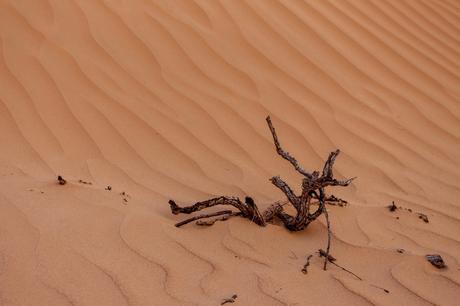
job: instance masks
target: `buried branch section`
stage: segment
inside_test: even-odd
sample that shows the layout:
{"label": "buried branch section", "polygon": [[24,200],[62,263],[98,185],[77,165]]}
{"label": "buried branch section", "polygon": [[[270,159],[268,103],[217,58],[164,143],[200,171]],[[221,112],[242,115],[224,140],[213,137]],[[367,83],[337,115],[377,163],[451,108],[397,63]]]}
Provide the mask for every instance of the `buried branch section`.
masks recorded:
{"label": "buried branch section", "polygon": [[[177,223],[176,226],[179,227],[194,221],[199,225],[212,225],[217,221],[224,221],[236,216],[246,218],[260,226],[264,226],[268,223],[272,222],[275,218],[280,220],[289,231],[300,231],[304,229],[321,215],[324,214],[326,218],[328,231],[328,241],[326,253],[329,253],[330,241],[330,225],[326,208],[326,203],[347,202],[332,196],[327,196],[324,189],[329,186],[347,186],[355,179],[339,180],[335,179],[333,175],[333,166],[336,158],[340,153],[339,149],[330,153],[324,165],[322,172],[317,171],[309,172],[304,169],[292,155],[282,149],[270,117],[266,117],[266,121],[271,132],[277,153],[286,160],[303,176],[300,195],[296,195],[286,182],[282,180],[279,176],[275,176],[270,179],[271,183],[282,191],[288,200],[284,203],[276,202],[261,212],[255,202],[251,197],[245,197],[244,202],[237,197],[232,197],[222,196],[199,202],[191,206],[181,207],[172,200],[169,201],[170,207],[173,214],[189,214],[215,206],[222,205],[236,208],[237,212],[229,209],[206,214],[201,214]],[[292,205],[296,211],[295,215],[288,214],[283,207],[288,204]],[[326,269],[327,260],[325,260],[324,269]]]}

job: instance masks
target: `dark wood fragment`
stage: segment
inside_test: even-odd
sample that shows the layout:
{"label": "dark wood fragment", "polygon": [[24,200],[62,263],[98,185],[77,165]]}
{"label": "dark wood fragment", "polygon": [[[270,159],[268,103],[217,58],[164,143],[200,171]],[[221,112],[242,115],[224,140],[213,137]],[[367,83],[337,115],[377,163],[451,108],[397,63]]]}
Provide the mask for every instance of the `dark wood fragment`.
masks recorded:
{"label": "dark wood fragment", "polygon": [[58,184],[63,185],[64,185],[68,182],[60,175],[58,175],[57,180],[58,180]]}
{"label": "dark wood fragment", "polygon": [[434,266],[439,269],[442,269],[446,267],[446,266],[443,259],[442,258],[439,254],[433,254],[431,255],[426,255],[426,259]]}
{"label": "dark wood fragment", "polygon": [[388,209],[391,211],[389,212],[393,212],[397,210],[398,209],[393,200],[392,203],[392,204],[388,206]]}
{"label": "dark wood fragment", "polygon": [[82,184],[92,185],[92,183],[90,182],[84,181],[80,179],[78,182]]}
{"label": "dark wood fragment", "polygon": [[337,197],[333,195],[326,197],[325,200],[326,204],[338,206],[343,207],[347,205],[348,203],[347,201]]}
{"label": "dark wood fragment", "polygon": [[420,219],[424,221],[425,223],[429,223],[429,220],[427,215],[422,213],[418,213]]}
{"label": "dark wood fragment", "polygon": [[308,273],[308,269],[307,271],[309,264],[310,266],[310,259],[311,259],[313,255],[309,255],[307,258],[307,260],[304,266],[303,265],[302,273],[306,274]]}
{"label": "dark wood fragment", "polygon": [[231,298],[227,298],[222,300],[221,305],[223,305],[227,303],[234,303],[237,297],[238,297],[235,293]]}
{"label": "dark wood fragment", "polygon": [[336,261],[336,257],[335,259],[332,255],[325,253],[327,252],[322,249],[320,249],[318,250],[320,257],[324,257],[327,258],[329,262],[333,262]]}
{"label": "dark wood fragment", "polygon": [[336,260],[334,257],[329,254],[327,254],[325,250],[320,249],[319,252],[319,256],[327,258],[328,261],[332,264],[338,267],[344,271],[351,274],[355,277],[360,280],[362,280],[362,278],[358,276],[354,273],[347,269],[341,266],[335,262]]}

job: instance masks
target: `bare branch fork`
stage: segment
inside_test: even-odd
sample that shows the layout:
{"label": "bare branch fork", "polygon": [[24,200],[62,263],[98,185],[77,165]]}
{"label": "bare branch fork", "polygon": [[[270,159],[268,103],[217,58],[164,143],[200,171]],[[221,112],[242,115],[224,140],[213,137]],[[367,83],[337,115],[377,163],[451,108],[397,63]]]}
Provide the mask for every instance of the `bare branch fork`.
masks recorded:
{"label": "bare branch fork", "polygon": [[[178,206],[173,199],[169,201],[170,207],[173,214],[190,214],[208,208],[219,205],[233,206],[238,210],[237,212],[230,210],[225,210],[207,214],[202,214],[185,220],[176,224],[177,228],[181,226],[194,221],[199,225],[211,225],[218,221],[224,221],[235,216],[246,218],[259,225],[264,226],[276,218],[280,220],[289,231],[299,231],[304,229],[313,221],[317,219],[323,212],[326,218],[328,234],[327,254],[329,254],[331,234],[330,231],[330,224],[326,207],[326,203],[339,204],[346,204],[347,202],[332,195],[327,197],[325,194],[325,188],[329,186],[348,186],[355,178],[340,180],[335,179],[333,175],[333,166],[336,158],[339,154],[341,150],[337,150],[330,153],[324,165],[321,173],[318,171],[309,172],[304,169],[294,157],[282,149],[270,117],[265,118],[272,135],[277,153],[283,158],[291,163],[295,170],[304,176],[302,180],[302,191],[300,195],[296,195],[286,182],[283,181],[279,176],[275,176],[270,179],[271,183],[282,191],[285,195],[287,199],[286,203],[290,204],[295,208],[296,212],[295,216],[289,214],[284,211],[283,204],[278,202],[271,205],[261,213],[258,207],[251,197],[246,197],[243,203],[239,198],[223,196],[195,203],[194,205],[183,207]],[[311,208],[314,204],[318,205],[315,210]],[[324,265],[324,270],[326,269],[327,261],[326,259]],[[206,221],[200,219],[208,219],[215,218]]]}

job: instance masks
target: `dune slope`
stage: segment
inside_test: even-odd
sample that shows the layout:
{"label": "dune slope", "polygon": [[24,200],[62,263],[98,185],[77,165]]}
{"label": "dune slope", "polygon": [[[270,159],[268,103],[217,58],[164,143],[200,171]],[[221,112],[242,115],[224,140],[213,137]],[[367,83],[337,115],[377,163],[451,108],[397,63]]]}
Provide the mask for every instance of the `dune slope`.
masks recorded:
{"label": "dune slope", "polygon": [[[389,1],[373,0],[331,1],[83,0],[0,0],[0,255],[0,305],[219,305],[222,299],[238,294],[235,305],[455,305],[460,297],[460,73],[460,4],[452,0]],[[329,207],[334,238],[331,252],[343,266],[361,277],[362,281],[334,266],[323,272],[320,258],[313,256],[307,276],[300,272],[308,256],[325,247],[327,234],[324,219],[300,233],[290,233],[278,224],[262,228],[238,217],[209,228],[172,226],[183,217],[171,215],[167,202],[171,197],[183,205],[218,195],[251,196],[263,207],[284,197],[267,179],[278,174],[298,190],[300,179],[290,165],[277,156],[265,120],[270,114],[282,143],[308,170],[320,169],[329,152],[339,147],[342,151],[334,167],[338,177],[359,177],[350,187],[329,191],[350,201],[347,207]],[[449,268],[439,271],[428,263],[425,254],[441,253]],[[402,208],[392,213],[386,208],[392,201]],[[58,186],[55,176],[62,175],[69,183]],[[429,224],[418,218],[418,212],[428,215]]]}

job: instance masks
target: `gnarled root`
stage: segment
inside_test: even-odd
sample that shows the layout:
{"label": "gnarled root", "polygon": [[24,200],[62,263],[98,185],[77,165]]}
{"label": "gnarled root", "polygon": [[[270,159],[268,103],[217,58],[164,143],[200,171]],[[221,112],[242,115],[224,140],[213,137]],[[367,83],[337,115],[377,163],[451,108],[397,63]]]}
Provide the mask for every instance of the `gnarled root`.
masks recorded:
{"label": "gnarled root", "polygon": [[[243,203],[238,197],[231,197],[223,196],[214,198],[196,203],[190,206],[182,207],[178,206],[172,199],[169,202],[172,214],[188,214],[219,205],[233,206],[239,211],[226,210],[208,214],[199,215],[178,223],[175,225],[178,227],[196,220],[198,225],[211,225],[218,221],[224,221],[234,216],[239,216],[246,218],[259,225],[263,226],[277,218],[281,221],[288,230],[293,231],[299,231],[305,229],[310,223],[318,218],[321,214],[325,214],[327,223],[328,239],[326,258],[329,253],[331,236],[329,219],[325,205],[328,203],[334,203],[340,205],[346,204],[347,202],[334,196],[326,196],[325,192],[325,188],[329,186],[348,186],[355,178],[340,180],[335,179],[333,173],[333,166],[336,159],[340,152],[339,149],[330,153],[323,167],[322,172],[318,171],[309,172],[304,169],[295,158],[282,148],[270,118],[267,116],[266,120],[273,138],[277,153],[284,159],[290,162],[295,169],[297,171],[304,176],[302,183],[302,191],[300,195],[296,195],[286,182],[282,180],[279,176],[275,176],[270,179],[273,185],[283,192],[287,200],[284,204],[276,203],[269,206],[266,210],[261,213],[258,207],[251,197],[246,197]],[[285,212],[283,208],[285,204],[290,204],[295,208],[296,214],[292,215]],[[313,203],[318,205],[314,210],[312,207]],[[213,217],[218,217],[210,220],[201,220]],[[327,259],[324,264],[324,269],[326,269]]]}
{"label": "gnarled root", "polygon": [[[198,219],[206,218],[223,215],[241,216],[248,219],[261,226],[265,226],[265,221],[253,199],[246,196],[244,204],[238,197],[230,197],[223,196],[215,198],[195,203],[194,205],[184,207],[180,207],[172,200],[169,201],[172,214],[188,214],[218,205],[227,205],[232,206],[238,209],[240,213],[235,213],[230,210],[222,211],[217,213],[200,215],[200,216],[188,219],[186,223],[180,222],[180,226]],[[226,218],[221,216],[220,221],[227,220],[230,216]],[[200,225],[206,225],[202,220]],[[215,221],[210,224],[211,226]]]}

